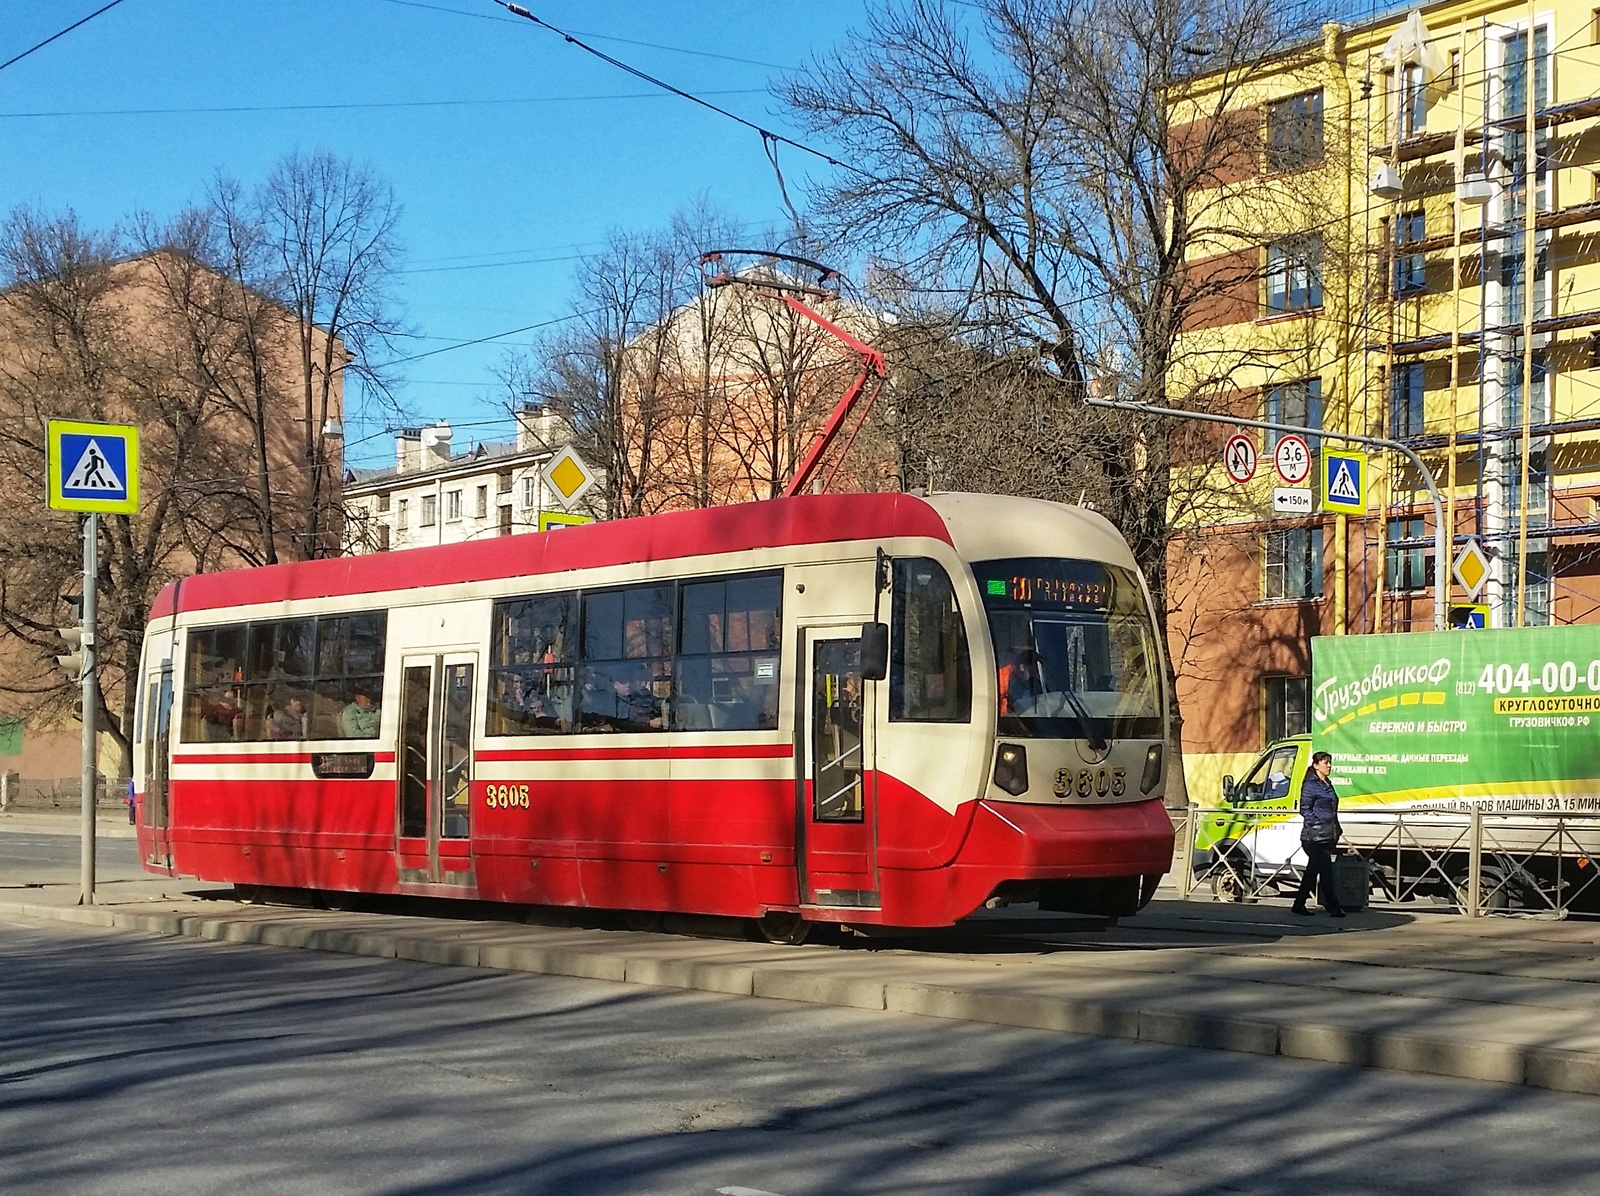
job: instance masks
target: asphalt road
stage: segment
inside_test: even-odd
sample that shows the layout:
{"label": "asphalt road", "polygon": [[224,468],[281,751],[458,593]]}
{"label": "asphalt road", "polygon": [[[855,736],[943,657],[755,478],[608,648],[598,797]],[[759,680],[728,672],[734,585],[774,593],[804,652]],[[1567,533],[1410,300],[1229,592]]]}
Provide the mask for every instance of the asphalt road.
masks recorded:
{"label": "asphalt road", "polygon": [[[75,883],[80,875],[80,842],[77,835],[30,834],[0,834],[0,885]],[[130,839],[103,839],[96,840],[96,882],[101,883],[141,879],[149,876],[140,869],[137,841]]]}
{"label": "asphalt road", "polygon": [[438,1193],[639,1193],[818,1196],[846,1193],[1275,1193],[1592,1191],[1600,1177],[1599,1100],[1506,1087],[762,1000],[15,922],[0,924],[0,1188],[5,1193]]}

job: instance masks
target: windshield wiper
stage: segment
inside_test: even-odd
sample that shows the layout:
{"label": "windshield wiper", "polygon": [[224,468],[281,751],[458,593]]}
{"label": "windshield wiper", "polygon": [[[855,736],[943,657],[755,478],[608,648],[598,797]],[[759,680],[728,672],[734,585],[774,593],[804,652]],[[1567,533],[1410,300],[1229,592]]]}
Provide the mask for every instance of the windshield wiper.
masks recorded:
{"label": "windshield wiper", "polygon": [[1080,723],[1084,736],[1093,751],[1100,752],[1108,748],[1108,742],[1094,730],[1088,710],[1075,690],[1069,686],[1064,686],[1060,691],[1071,706]]}

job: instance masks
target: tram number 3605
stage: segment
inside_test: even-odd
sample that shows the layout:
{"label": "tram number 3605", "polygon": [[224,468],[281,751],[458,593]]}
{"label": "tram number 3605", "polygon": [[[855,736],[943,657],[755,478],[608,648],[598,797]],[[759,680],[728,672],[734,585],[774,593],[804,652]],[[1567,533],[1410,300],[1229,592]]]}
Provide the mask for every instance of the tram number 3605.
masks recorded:
{"label": "tram number 3605", "polygon": [[486,790],[486,805],[490,808],[526,808],[530,806],[529,786],[525,784],[520,785],[508,784],[489,784]]}
{"label": "tram number 3605", "polygon": [[1055,776],[1054,792],[1057,797],[1064,798],[1074,795],[1085,800],[1095,795],[1101,798],[1124,796],[1126,789],[1126,773],[1124,767],[1111,768],[1101,767],[1097,769],[1082,768],[1075,773],[1069,768],[1059,768]]}

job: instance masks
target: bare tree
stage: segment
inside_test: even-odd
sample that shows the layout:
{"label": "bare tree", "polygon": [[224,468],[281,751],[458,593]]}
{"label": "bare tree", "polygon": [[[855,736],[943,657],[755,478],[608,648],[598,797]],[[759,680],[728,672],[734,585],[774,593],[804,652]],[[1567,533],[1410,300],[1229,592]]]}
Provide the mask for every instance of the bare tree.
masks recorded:
{"label": "bare tree", "polygon": [[1254,282],[1223,271],[1201,276],[1189,266],[1204,247],[1240,236],[1235,214],[1198,197],[1257,146],[1256,126],[1231,118],[1243,90],[1265,74],[1264,57],[1308,31],[1304,10],[1270,0],[982,0],[957,12],[934,0],[889,1],[874,10],[867,33],[783,85],[782,95],[815,136],[833,140],[853,167],[818,195],[818,217],[839,244],[882,254],[905,290],[951,316],[953,335],[999,361],[1032,355],[1053,380],[1041,405],[1037,377],[1027,376],[1028,407],[1050,413],[1031,442],[1041,459],[1065,460],[1095,504],[1122,529],[1147,577],[1163,622],[1176,471],[1171,430],[1159,419],[1105,414],[1081,405],[1094,383],[1135,401],[1213,402],[1232,366],[1197,363],[1183,394],[1172,393],[1181,333],[1196,311]]}
{"label": "bare tree", "polygon": [[[236,470],[229,444],[218,435],[217,413],[161,312],[150,310],[149,262],[126,258],[119,238],[86,232],[71,214],[53,220],[19,208],[0,230],[0,257],[8,283],[0,306],[0,487],[10,494],[38,493],[46,472],[46,425],[54,417],[138,424],[146,499],[136,515],[108,515],[100,524],[98,691],[102,725],[121,751],[124,771],[130,763],[135,673],[151,603],[161,587],[195,565],[187,546],[209,530],[230,528],[238,504],[209,480]],[[65,716],[75,691],[50,659],[57,642],[53,630],[66,613],[60,596],[80,591],[81,559],[75,517],[27,503],[0,509],[0,625],[8,635],[0,687],[20,713]]]}
{"label": "bare tree", "polygon": [[[252,270],[260,257],[263,277],[250,282],[293,313],[301,367],[303,452],[307,468],[308,513],[302,551],[309,558],[339,551],[337,497],[340,455],[329,447],[323,431],[342,405],[337,399],[350,377],[359,379],[368,393],[383,402],[390,396],[380,359],[401,329],[391,289],[399,252],[396,230],[401,211],[388,184],[368,168],[324,151],[291,154],[278,163],[246,210],[229,183],[218,183],[215,202],[248,251]],[[248,243],[259,234],[264,245]]]}
{"label": "bare tree", "polygon": [[576,280],[586,309],[572,329],[548,342],[537,354],[537,365],[512,372],[538,376],[536,401],[553,406],[571,419],[580,451],[605,472],[606,508],[611,517],[632,517],[668,507],[677,495],[668,480],[674,473],[673,455],[684,447],[674,437],[680,409],[680,345],[671,319],[687,293],[693,266],[686,253],[669,239],[615,232],[604,252],[581,263]]}

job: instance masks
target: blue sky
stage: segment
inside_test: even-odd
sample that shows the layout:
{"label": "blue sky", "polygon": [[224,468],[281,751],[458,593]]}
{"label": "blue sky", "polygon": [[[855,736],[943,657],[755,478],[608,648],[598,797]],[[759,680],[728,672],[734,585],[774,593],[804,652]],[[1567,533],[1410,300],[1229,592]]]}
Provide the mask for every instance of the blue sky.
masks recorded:
{"label": "blue sky", "polygon": [[[639,82],[485,0],[125,0],[119,6],[0,73],[0,208],[27,202],[51,213],[73,208],[89,226],[110,227],[141,208],[165,217],[199,197],[219,169],[252,184],[289,150],[323,148],[367,162],[391,182],[405,211],[400,229],[407,256],[398,289],[405,319],[418,335],[398,353],[420,352],[569,314],[575,258],[599,248],[611,229],[654,229],[699,195],[754,229],[785,227],[778,189],[757,134]],[[659,3],[530,0],[525,7],[611,54],[780,132],[793,133],[767,90],[772,80],[864,24],[864,0],[663,0]],[[492,424],[493,365],[528,334],[403,365],[401,398],[420,419],[448,418],[459,426],[456,443],[505,435],[506,424]],[[100,7],[105,0],[0,0],[0,62]],[[351,426],[351,460],[378,463],[393,453],[388,437]],[[827,166],[789,149],[781,159],[791,186]],[[294,105],[390,105],[289,110]]]}

